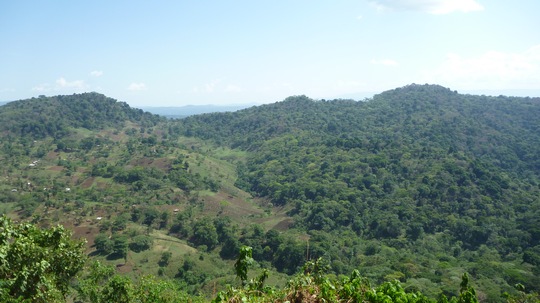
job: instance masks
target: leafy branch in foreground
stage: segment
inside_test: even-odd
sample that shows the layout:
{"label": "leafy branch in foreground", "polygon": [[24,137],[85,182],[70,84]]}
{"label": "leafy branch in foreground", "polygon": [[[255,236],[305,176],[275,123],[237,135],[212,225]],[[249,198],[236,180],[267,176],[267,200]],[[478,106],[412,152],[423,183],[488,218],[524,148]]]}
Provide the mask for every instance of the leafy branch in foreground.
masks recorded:
{"label": "leafy branch in foreground", "polygon": [[3,302],[14,302],[26,300],[33,302],[63,302],[68,293],[70,281],[83,267],[86,259],[84,253],[84,241],[71,240],[71,233],[61,226],[54,227],[49,229],[42,229],[32,224],[27,223],[15,224],[5,216],[1,216],[0,221],[0,296]]}

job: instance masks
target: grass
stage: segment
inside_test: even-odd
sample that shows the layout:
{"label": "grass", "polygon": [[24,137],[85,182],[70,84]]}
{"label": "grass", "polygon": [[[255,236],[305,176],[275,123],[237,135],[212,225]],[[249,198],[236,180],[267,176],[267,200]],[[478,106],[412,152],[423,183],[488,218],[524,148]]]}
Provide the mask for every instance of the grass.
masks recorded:
{"label": "grass", "polygon": [[17,207],[15,202],[3,202],[5,203],[0,203],[0,215],[6,214],[10,214],[14,213]]}

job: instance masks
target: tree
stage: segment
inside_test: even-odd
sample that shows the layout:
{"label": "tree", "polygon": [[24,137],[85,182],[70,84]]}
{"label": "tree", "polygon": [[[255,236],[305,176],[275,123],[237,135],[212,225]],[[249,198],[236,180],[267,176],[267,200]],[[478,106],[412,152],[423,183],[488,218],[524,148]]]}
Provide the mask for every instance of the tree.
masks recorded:
{"label": "tree", "polygon": [[118,231],[124,230],[127,226],[128,218],[124,215],[120,215],[115,218],[112,224],[112,226],[111,228],[113,232]]}
{"label": "tree", "polygon": [[220,256],[225,259],[234,259],[238,253],[239,250],[241,246],[240,242],[235,238],[230,238],[226,240],[225,240],[220,251]]}
{"label": "tree", "polygon": [[128,248],[128,240],[126,236],[122,235],[116,235],[118,234],[114,235],[112,240],[113,242],[113,250],[112,254],[119,258],[124,258],[122,259],[127,260]]}
{"label": "tree", "polygon": [[113,241],[109,238],[108,234],[100,233],[95,238],[94,242],[96,250],[98,253],[106,255],[112,253],[113,249]]}
{"label": "tree", "polygon": [[284,272],[290,274],[294,274],[297,270],[302,264],[305,260],[305,249],[298,243],[288,238],[287,241],[283,242],[278,248],[276,252],[274,257],[273,264],[279,272]]}
{"label": "tree", "polygon": [[131,244],[130,242],[129,247],[132,251],[136,252],[139,252],[150,249],[152,247],[153,241],[151,237],[144,235],[138,235],[133,238]]}
{"label": "tree", "polygon": [[160,260],[159,260],[158,264],[163,267],[168,265],[172,256],[172,253],[169,251],[164,251],[161,256]]}
{"label": "tree", "polygon": [[540,266],[540,244],[536,246],[531,248],[526,249],[523,254],[523,261],[536,266]]}
{"label": "tree", "polygon": [[22,299],[34,302],[55,302],[64,301],[70,281],[82,268],[85,262],[84,241],[71,240],[71,233],[59,226],[48,229],[43,229],[28,223],[14,224],[9,218],[2,216],[0,222],[0,297],[13,301]]}
{"label": "tree", "polygon": [[198,246],[201,245],[206,245],[208,248],[208,250],[212,250],[218,243],[218,236],[216,228],[213,223],[210,219],[203,219],[196,222],[194,226],[193,235],[191,238],[191,242]]}

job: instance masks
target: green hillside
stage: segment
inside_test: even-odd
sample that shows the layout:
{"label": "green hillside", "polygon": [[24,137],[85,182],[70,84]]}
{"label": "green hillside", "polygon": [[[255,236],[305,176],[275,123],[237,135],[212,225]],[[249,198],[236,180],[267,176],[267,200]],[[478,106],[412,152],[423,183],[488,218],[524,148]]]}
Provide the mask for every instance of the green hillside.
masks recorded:
{"label": "green hillside", "polygon": [[[499,280],[486,282],[486,290],[492,288],[492,296],[518,281],[537,290],[540,283],[537,277],[538,267],[531,257],[538,256],[540,235],[539,165],[540,153],[540,99],[462,95],[440,86],[424,85],[412,85],[379,94],[363,103],[347,100],[315,101],[303,96],[289,98],[282,102],[227,114],[214,114],[191,117],[185,120],[183,134],[213,140],[218,143],[250,151],[246,165],[240,167],[240,179],[237,184],[255,195],[268,198],[276,205],[283,205],[294,218],[294,227],[309,234],[311,255],[328,258],[337,273],[346,273],[358,266],[362,273],[380,281],[393,276],[425,290],[425,279],[440,285],[457,278],[457,272],[467,270],[479,278],[498,276]],[[533,267],[523,266],[524,257]]]}
{"label": "green hillside", "polygon": [[146,113],[139,109],[130,108],[127,104],[97,93],[85,93],[72,95],[34,98],[10,102],[4,106],[0,112],[0,129],[13,135],[22,136],[29,136],[35,138],[44,138],[48,136],[59,138],[68,135],[71,128],[84,128],[90,130],[98,130],[112,127],[121,129],[126,121],[136,122],[146,127],[153,126],[160,120],[159,116]]}
{"label": "green hillside", "polygon": [[[340,279],[354,272],[382,287],[402,287],[407,292],[420,291],[429,298],[459,296],[459,283],[467,271],[481,300],[498,302],[504,292],[517,295],[514,284],[522,284],[527,291],[540,291],[540,98],[495,97],[463,95],[437,85],[409,85],[362,100],[313,100],[304,96],[290,97],[283,101],[232,112],[196,115],[180,120],[168,120],[142,111],[96,93],[36,98],[12,102],[0,107],[0,162],[0,214],[48,227],[60,223],[88,242],[84,252],[92,259],[116,266],[118,274],[138,280],[145,274],[157,276],[188,296],[200,293],[208,298],[229,285],[238,285],[233,265],[242,246],[251,246],[256,275],[264,268],[270,271],[269,285],[284,286],[287,279],[301,270],[306,261],[322,258],[329,278]],[[335,282],[332,287],[345,287],[350,282]],[[401,286],[383,283],[398,280]],[[91,275],[90,266],[82,271]]]}

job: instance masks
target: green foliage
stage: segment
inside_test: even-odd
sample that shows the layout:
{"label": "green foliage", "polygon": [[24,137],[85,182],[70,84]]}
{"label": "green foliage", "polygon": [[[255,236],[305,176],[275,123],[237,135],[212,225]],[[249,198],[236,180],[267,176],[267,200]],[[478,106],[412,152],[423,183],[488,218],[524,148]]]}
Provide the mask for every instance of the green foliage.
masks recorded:
{"label": "green foliage", "polygon": [[218,243],[218,236],[216,228],[210,219],[205,218],[197,221],[193,227],[193,234],[190,240],[193,244],[197,246],[204,245],[206,246],[208,250],[212,250]]}
{"label": "green foliage", "polygon": [[[304,266],[304,271],[293,278],[284,289],[276,289],[268,287],[262,287],[262,282],[257,289],[249,284],[243,283],[243,288],[239,289],[230,287],[227,291],[218,292],[212,303],[227,302],[351,302],[370,302],[374,303],[407,302],[429,303],[434,301],[418,291],[406,291],[398,280],[385,282],[376,287],[372,287],[367,279],[361,276],[358,270],[353,271],[351,275],[338,280],[330,278],[327,274],[328,267],[321,258],[314,261],[308,261]],[[440,295],[438,302],[478,303],[475,291],[469,284],[468,274],[463,274],[460,295],[449,300],[446,296]],[[240,256],[235,266],[238,275],[244,282],[247,277],[247,265],[240,262],[247,259],[251,263],[251,249],[247,247],[241,247]],[[262,277],[266,278],[264,272]]]}
{"label": "green foliage", "polygon": [[111,256],[114,258],[122,258],[126,260],[127,260],[128,248],[129,242],[127,236],[120,234],[116,234],[112,236],[113,247]]}
{"label": "green foliage", "polygon": [[247,280],[247,275],[249,267],[253,265],[254,261],[252,257],[252,248],[247,246],[242,246],[240,249],[238,258],[234,265],[235,271],[237,276],[244,286]]}
{"label": "green foliage", "polygon": [[[449,257],[445,264],[454,270],[466,269],[476,278],[489,280],[493,275],[497,290],[486,291],[489,300],[499,300],[496,294],[516,283],[532,283],[531,288],[538,290],[533,268],[518,264],[516,258],[523,253],[523,260],[533,265],[537,262],[534,247],[540,243],[539,223],[540,169],[540,98],[493,97],[464,95],[436,85],[409,85],[382,93],[365,102],[346,100],[316,101],[303,96],[290,97],[282,102],[247,109],[234,113],[207,114],[185,118],[177,129],[184,135],[213,140],[218,144],[249,151],[246,163],[237,166],[239,178],[236,184],[254,195],[270,200],[276,206],[288,209],[296,229],[312,235],[317,231],[328,233],[334,246],[324,244],[328,239],[311,239],[314,257],[325,256],[332,260],[331,265],[335,274],[350,271],[360,262],[372,263],[369,274],[383,282],[385,277],[398,277],[403,280],[427,278],[441,285],[450,282],[431,273],[441,253]],[[485,264],[474,271],[475,262],[480,262],[483,246],[494,250],[498,261],[522,271],[504,278],[503,271],[490,270],[494,264]],[[306,254],[292,244],[272,252],[272,264],[281,271],[292,272],[305,260],[298,258],[294,265],[284,263],[290,260],[275,253],[291,252],[293,257]],[[385,262],[378,255],[377,246],[400,250],[401,254],[392,253]],[[241,242],[252,247],[255,260],[264,260],[257,240]],[[351,246],[355,237],[375,241],[369,248],[359,244]],[[417,268],[399,271],[401,258],[408,259]],[[362,261],[359,251],[364,251],[370,258]],[[229,253],[235,241],[228,241],[226,247]],[[429,241],[430,249],[418,247]],[[335,237],[347,237],[339,241]]]}
{"label": "green foliage", "polygon": [[71,240],[71,234],[61,226],[54,227],[49,229],[41,229],[32,224],[26,223],[15,224],[3,215],[0,219],[0,294],[8,300],[27,300],[33,302],[62,302],[68,293],[70,280],[82,269],[85,261],[84,252],[84,242]]}
{"label": "green foliage", "polygon": [[537,246],[529,248],[523,253],[523,261],[531,264],[540,267],[540,245],[537,245]]}
{"label": "green foliage", "polygon": [[[501,302],[500,293],[520,294],[511,286],[518,283],[532,291],[538,291],[540,268],[537,261],[540,242],[540,105],[539,98],[494,97],[463,95],[435,85],[411,85],[379,94],[363,103],[350,100],[313,100],[299,95],[280,102],[231,113],[209,114],[169,122],[94,93],[19,101],[0,109],[0,162],[0,211],[47,226],[58,221],[77,226],[78,231],[113,233],[96,238],[96,250],[111,260],[127,257],[130,241],[121,238],[147,234],[164,247],[162,229],[168,229],[167,243],[184,246],[189,253],[199,250],[198,257],[175,258],[160,271],[164,278],[180,267],[176,278],[193,293],[202,289],[206,294],[232,280],[232,273],[215,266],[218,252],[223,259],[236,260],[241,245],[252,246],[252,256],[262,267],[293,275],[306,260],[328,259],[330,283],[316,282],[322,293],[336,293],[333,275],[345,275],[355,270],[378,285],[398,279],[408,293],[419,291],[432,298],[442,291],[446,297],[460,297],[454,284],[468,271],[481,300]],[[149,251],[141,251],[125,264],[137,273],[145,273],[160,260]],[[303,280],[316,279],[313,273]]]}
{"label": "green foliage", "polygon": [[135,252],[139,252],[150,249],[151,248],[153,243],[153,239],[150,237],[146,235],[137,235],[131,239],[131,243],[129,243],[129,249],[130,249]]}
{"label": "green foliage", "polygon": [[99,233],[95,238],[94,240],[94,244],[97,252],[104,255],[107,255],[113,252],[113,246],[114,244],[107,234],[103,233]]}
{"label": "green foliage", "polygon": [[476,294],[475,289],[470,286],[469,285],[469,278],[467,274],[468,273],[464,273],[462,277],[462,281],[460,285],[460,294],[458,299],[457,302],[462,303],[478,303],[478,300]]}
{"label": "green foliage", "polygon": [[508,303],[535,303],[540,302],[540,294],[538,293],[527,293],[525,292],[525,288],[521,283],[520,285],[519,283],[514,286],[518,292],[518,294],[513,296],[509,294],[506,291],[502,296],[506,299]]}
{"label": "green foliage", "polygon": [[[23,100],[11,102],[0,108],[0,129],[7,130],[16,135],[27,136],[34,138],[44,138],[48,136],[59,138],[67,136],[70,132],[71,128],[102,129],[106,127],[121,127],[126,120],[136,121],[144,125],[152,126],[161,120],[158,116],[146,113],[141,110],[131,108],[126,104],[96,93],[79,94]],[[83,149],[91,149],[96,141],[86,140],[79,146]],[[66,150],[66,145],[60,141],[57,149]]]}
{"label": "green foliage", "polygon": [[172,253],[170,251],[166,251],[161,254],[161,257],[158,263],[159,263],[159,265],[163,267],[168,265],[172,257]]}
{"label": "green foliage", "polygon": [[79,280],[77,287],[79,299],[85,302],[98,303],[120,302],[123,303],[162,303],[185,302],[203,302],[203,299],[197,296],[191,296],[182,291],[177,285],[170,281],[159,280],[152,276],[143,276],[135,282],[128,278],[114,273],[114,268],[104,265],[99,262],[95,262],[90,265],[87,275]]}

